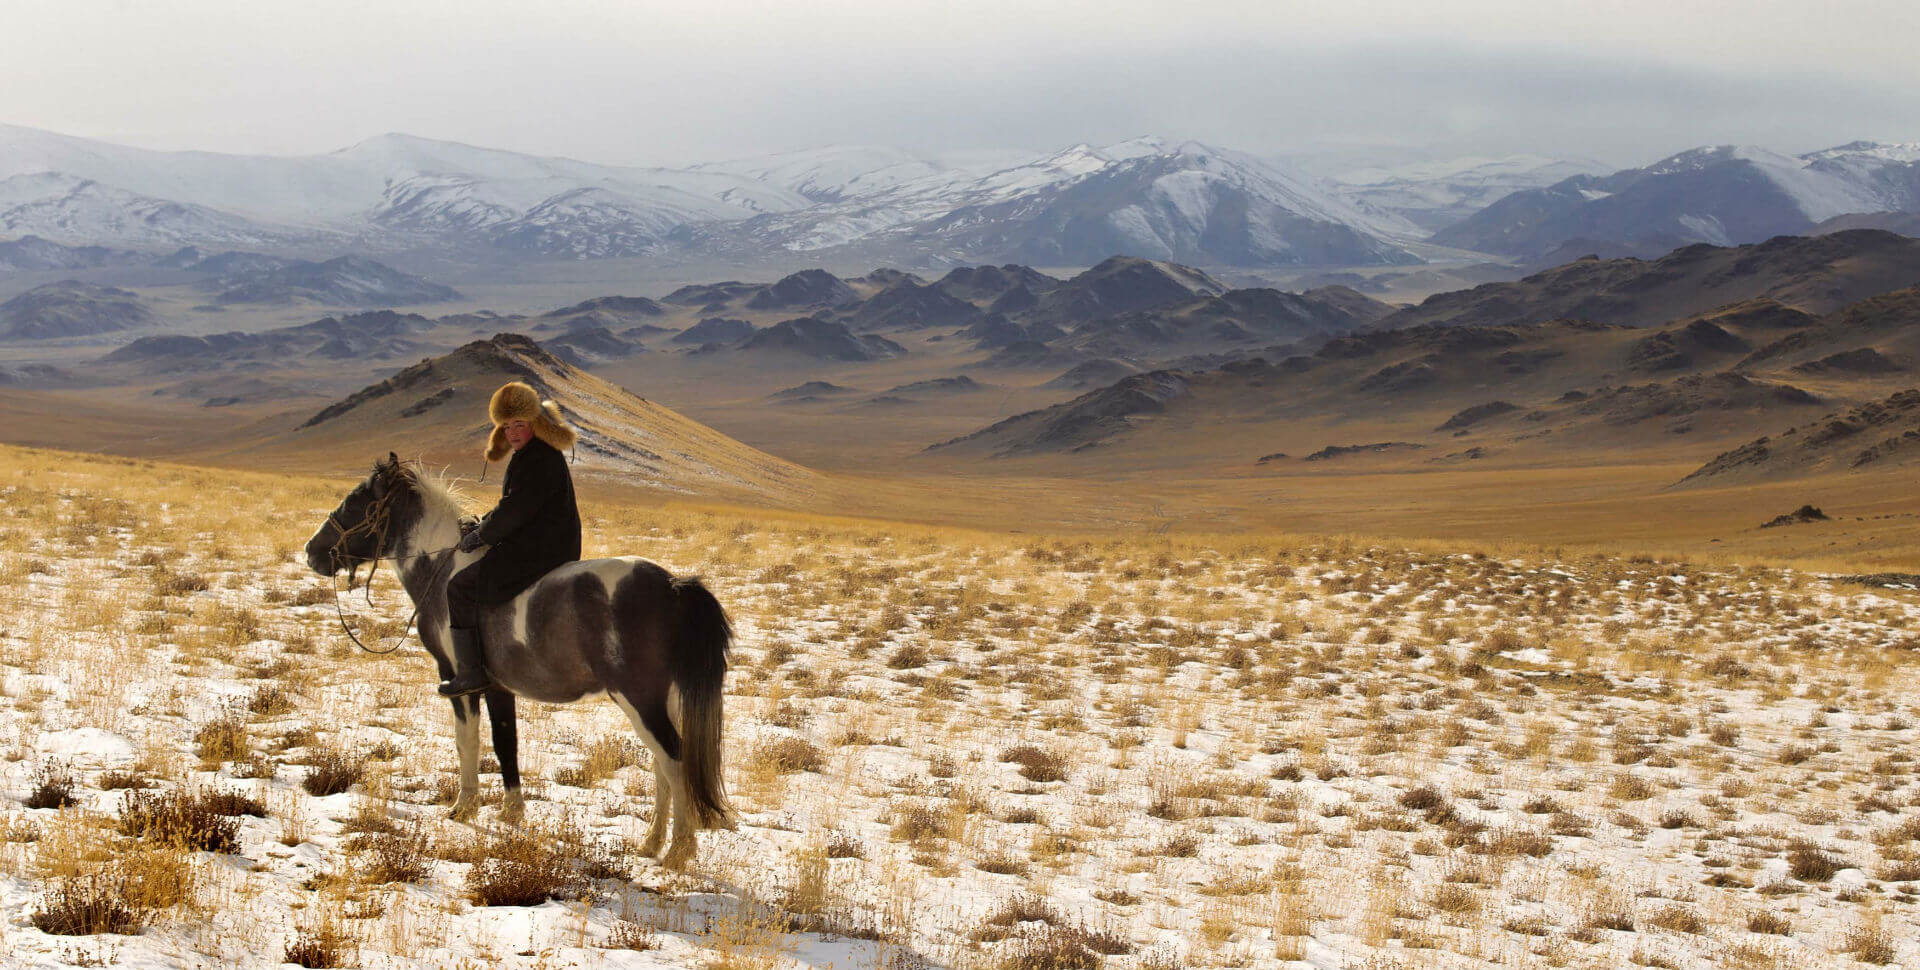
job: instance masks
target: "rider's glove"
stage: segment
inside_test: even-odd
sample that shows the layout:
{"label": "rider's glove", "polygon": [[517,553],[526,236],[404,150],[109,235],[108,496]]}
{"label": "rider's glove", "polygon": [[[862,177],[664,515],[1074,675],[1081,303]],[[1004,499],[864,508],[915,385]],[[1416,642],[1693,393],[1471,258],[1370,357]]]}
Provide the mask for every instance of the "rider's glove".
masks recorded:
{"label": "rider's glove", "polygon": [[456,549],[461,552],[475,552],[487,544],[481,537],[480,529],[475,529],[462,536]]}

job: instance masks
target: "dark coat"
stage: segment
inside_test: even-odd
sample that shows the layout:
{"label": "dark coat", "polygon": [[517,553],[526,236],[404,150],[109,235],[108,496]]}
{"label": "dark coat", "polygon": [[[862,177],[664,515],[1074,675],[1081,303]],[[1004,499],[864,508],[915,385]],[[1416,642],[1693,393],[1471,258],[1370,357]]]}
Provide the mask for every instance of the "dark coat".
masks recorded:
{"label": "dark coat", "polygon": [[570,473],[564,454],[537,436],[514,454],[506,469],[501,500],[479,525],[481,539],[491,547],[483,558],[462,572],[479,571],[472,586],[475,597],[485,605],[496,605],[512,599],[555,567],[581,559],[582,528]]}

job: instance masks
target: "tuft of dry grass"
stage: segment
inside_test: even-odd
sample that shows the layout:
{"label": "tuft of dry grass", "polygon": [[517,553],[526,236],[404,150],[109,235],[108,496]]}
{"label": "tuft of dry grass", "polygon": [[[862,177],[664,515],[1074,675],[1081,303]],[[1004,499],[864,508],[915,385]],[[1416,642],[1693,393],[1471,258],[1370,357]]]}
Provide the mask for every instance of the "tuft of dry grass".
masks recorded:
{"label": "tuft of dry grass", "polygon": [[491,840],[476,853],[477,860],[468,872],[466,886],[468,898],[479,904],[489,906],[533,906],[551,899],[576,898],[585,888],[585,878],[568,853],[552,839],[544,838],[538,833],[515,831]]}
{"label": "tuft of dry grass", "polygon": [[153,917],[152,912],[130,901],[123,872],[110,871],[60,879],[44,893],[40,905],[34,909],[28,919],[34,927],[47,934],[65,936],[84,936],[100,934],[138,935]]}
{"label": "tuft of dry grass", "polygon": [[230,853],[238,850],[238,820],[226,811],[232,804],[217,798],[211,800],[183,791],[157,792],[137,790],[126,794],[119,817],[119,831],[125,835],[148,840],[157,844],[179,846],[202,851]]}
{"label": "tuft of dry grass", "polygon": [[63,763],[51,762],[38,768],[32,780],[33,785],[25,801],[26,808],[35,809],[57,809],[69,807],[78,803],[75,795],[76,781],[70,768]]}
{"label": "tuft of dry grass", "polygon": [[363,761],[337,749],[328,747],[314,752],[306,759],[311,771],[301,780],[301,787],[311,795],[324,796],[342,793],[349,790],[365,776],[366,767]]}

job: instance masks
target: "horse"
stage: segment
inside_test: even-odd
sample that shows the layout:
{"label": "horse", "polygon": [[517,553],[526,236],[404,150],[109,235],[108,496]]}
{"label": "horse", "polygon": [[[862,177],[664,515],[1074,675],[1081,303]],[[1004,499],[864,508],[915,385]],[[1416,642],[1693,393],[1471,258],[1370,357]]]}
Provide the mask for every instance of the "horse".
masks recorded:
{"label": "horse", "polygon": [[[644,558],[618,557],[571,562],[556,568],[510,602],[485,611],[482,632],[492,685],[484,694],[505,792],[499,820],[518,825],[524,813],[517,759],[516,696],[548,703],[567,703],[606,694],[621,708],[652,755],[656,801],[651,827],[640,851],[657,856],[672,818],[672,843],[662,863],[677,869],[693,857],[697,829],[734,827],[721,772],[724,685],[733,635],[727,613],[698,577],[678,577]],[[463,513],[452,494],[391,452],[339,504],[304,547],[307,563],[319,575],[329,577],[364,564],[391,561],[417,611],[419,637],[445,680],[453,674],[446,589],[451,575],[481,556],[458,551]],[[460,787],[450,814],[457,820],[472,818],[478,802],[480,695],[452,698]]]}

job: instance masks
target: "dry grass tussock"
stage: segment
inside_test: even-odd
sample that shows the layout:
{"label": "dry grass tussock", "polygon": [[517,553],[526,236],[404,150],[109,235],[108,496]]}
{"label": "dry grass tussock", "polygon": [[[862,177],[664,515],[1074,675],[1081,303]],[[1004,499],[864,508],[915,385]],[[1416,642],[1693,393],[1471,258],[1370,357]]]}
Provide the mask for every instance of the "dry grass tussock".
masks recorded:
{"label": "dry grass tussock", "polygon": [[[776,968],[796,959],[892,967],[1268,967],[1329,950],[1348,966],[1849,966],[1920,960],[1919,609],[1913,601],[1788,570],[1734,564],[1289,536],[1210,538],[1016,536],[683,506],[588,508],[588,554],[636,553],[708,579],[741,633],[728,695],[728,781],[742,814],[737,830],[706,832],[692,873],[671,873],[638,856],[655,795],[649,760],[612,704],[520,705],[527,827],[500,827],[498,776],[484,776],[478,828],[451,822],[452,729],[417,646],[383,659],[355,652],[333,627],[332,594],[298,562],[298,549],[346,484],[5,449],[0,466],[0,774],[0,870],[33,890],[9,895],[12,954],[57,964],[66,933],[117,933],[123,959],[252,964],[435,966],[436,954],[516,966],[593,965],[640,951],[690,965]],[[390,576],[348,604],[370,621],[407,612]]]}

